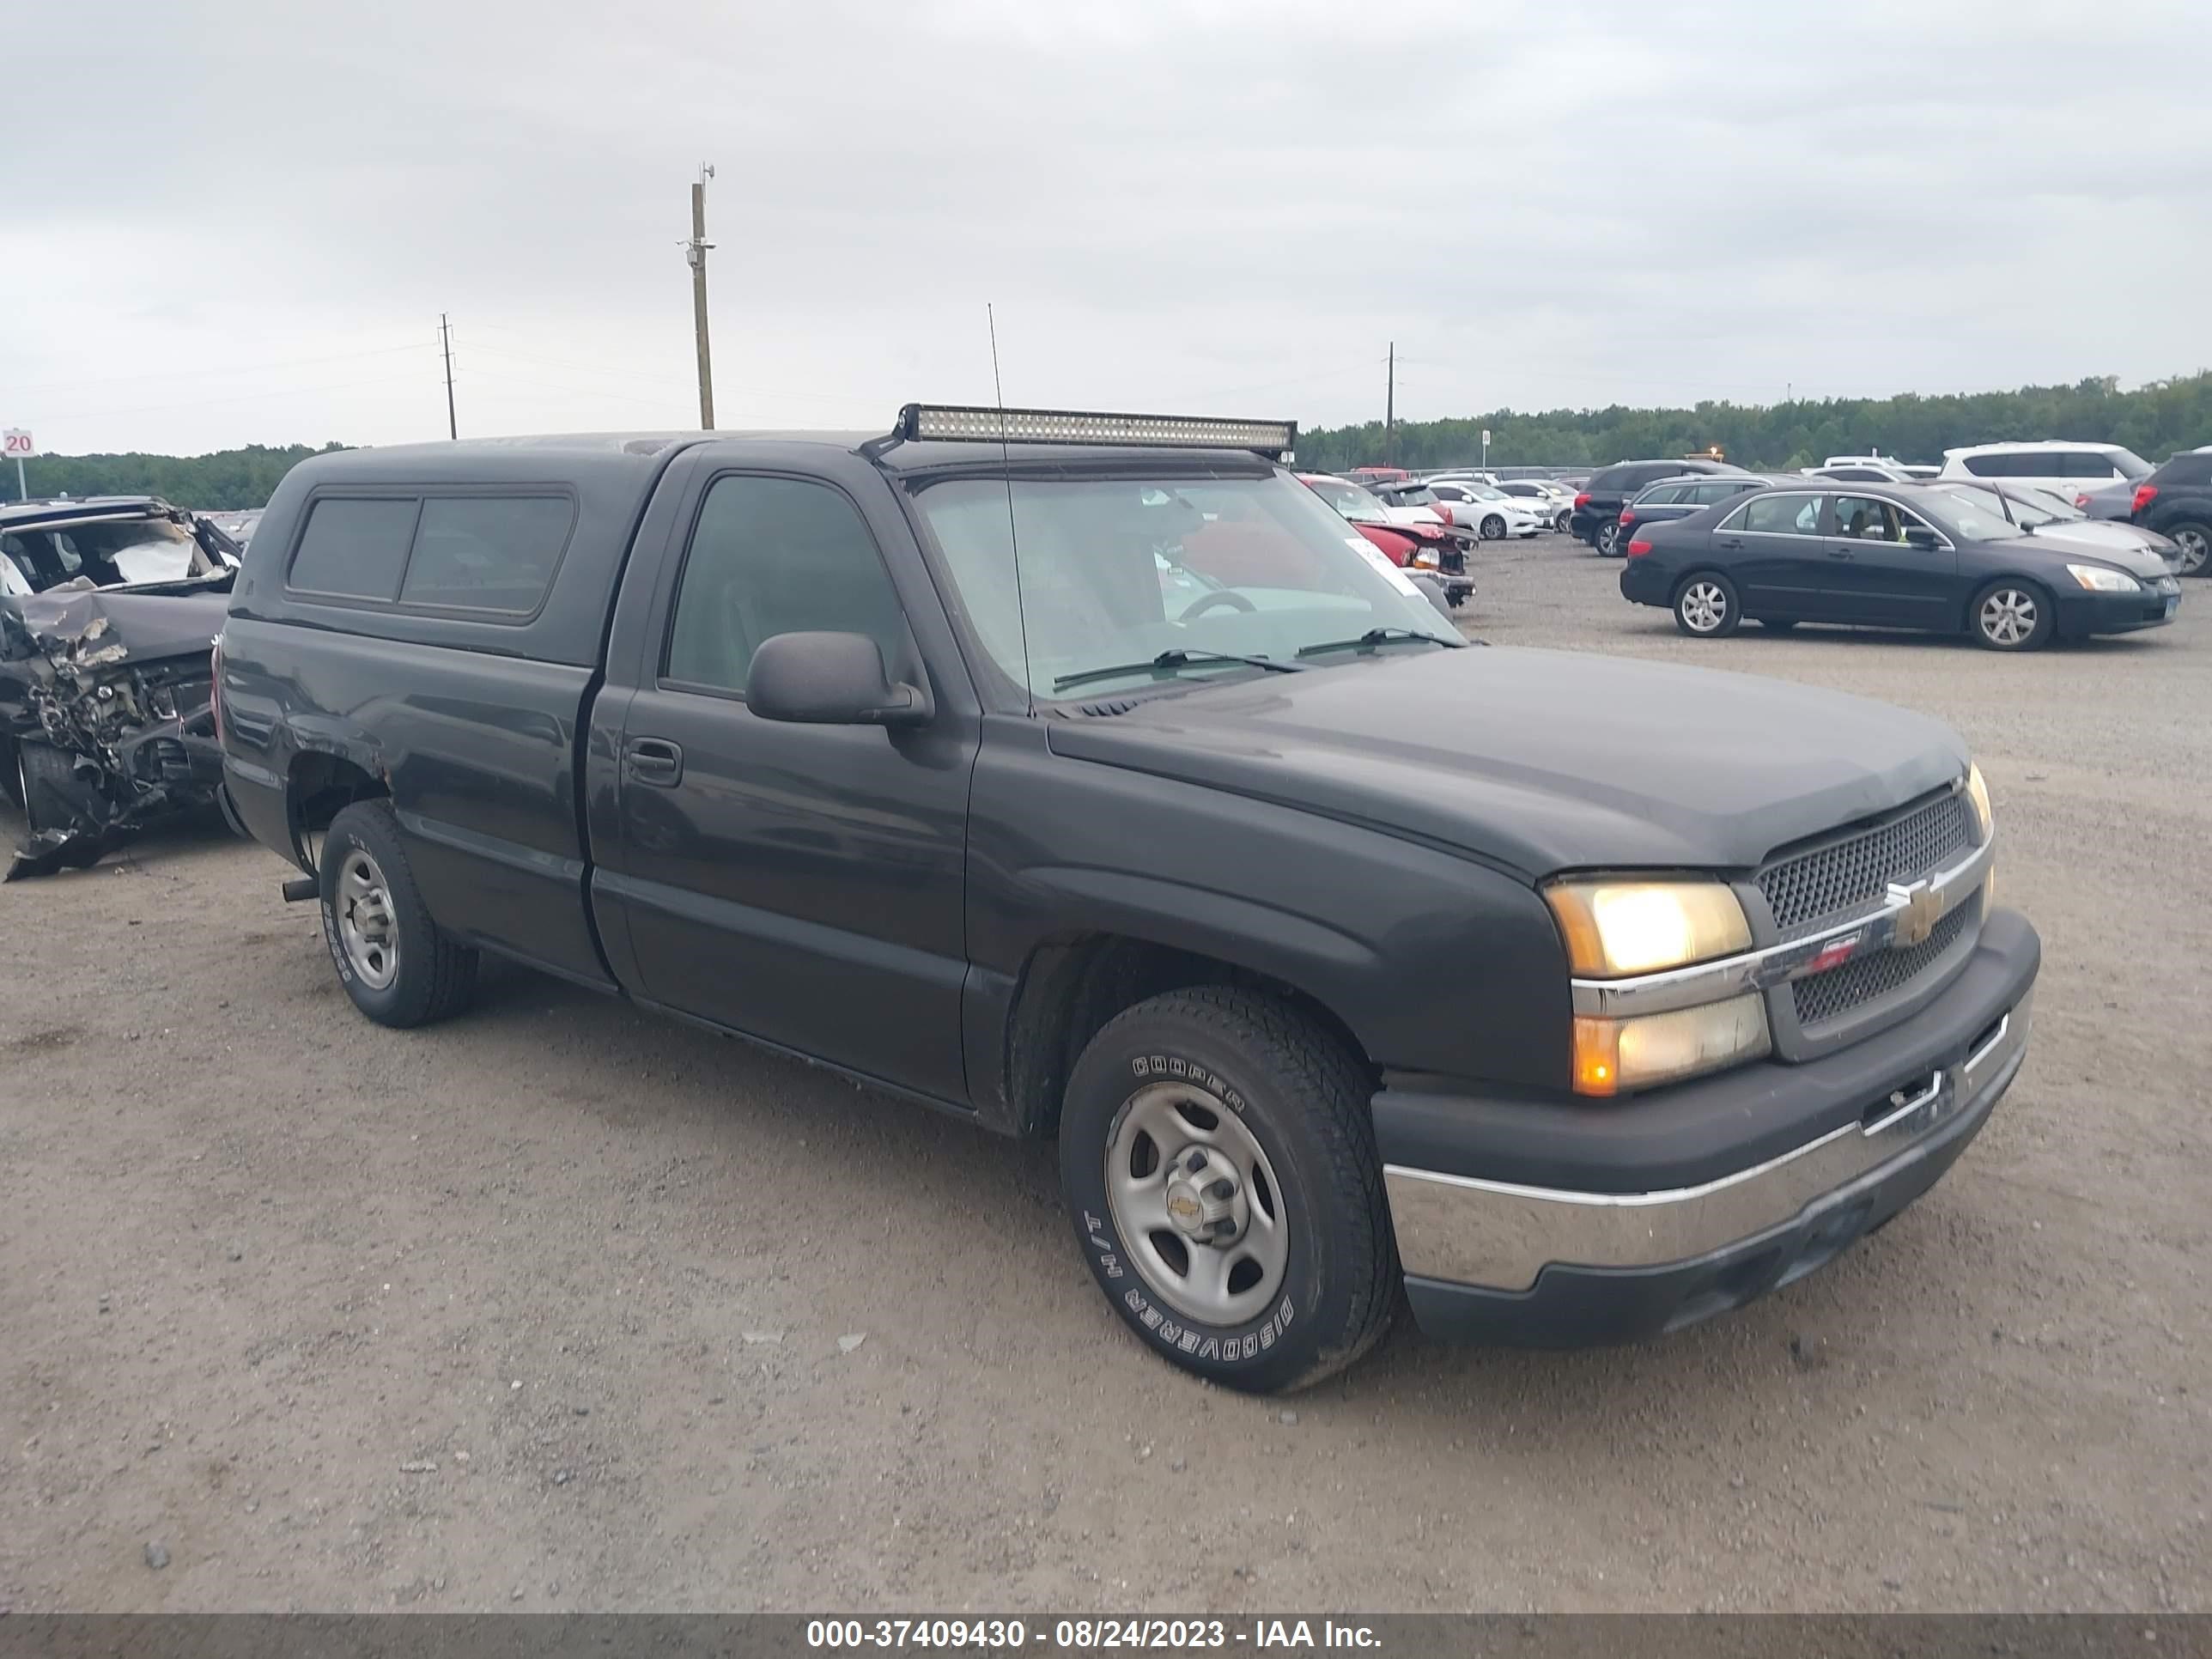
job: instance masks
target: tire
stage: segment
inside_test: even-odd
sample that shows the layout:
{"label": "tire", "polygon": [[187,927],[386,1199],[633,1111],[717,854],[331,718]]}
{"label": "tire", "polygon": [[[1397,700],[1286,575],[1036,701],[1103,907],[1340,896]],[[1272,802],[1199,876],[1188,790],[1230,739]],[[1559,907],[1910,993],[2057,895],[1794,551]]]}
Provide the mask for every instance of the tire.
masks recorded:
{"label": "tire", "polygon": [[[1060,1128],[1060,1178],[1079,1245],[1098,1285],[1130,1329],[1161,1358],[1222,1386],[1249,1392],[1280,1392],[1307,1386],[1351,1364],[1381,1336],[1395,1310],[1400,1274],[1370,1116],[1371,1079],[1334,1036],[1276,999],[1248,990],[1203,987],[1157,996],[1116,1016],[1086,1047],[1070,1075]],[[1236,1227],[1231,1245],[1196,1242],[1184,1227]]]}
{"label": "tire", "polygon": [[1607,520],[1598,527],[1592,544],[1600,556],[1607,558],[1619,556],[1621,543],[1620,527],[1617,520]]}
{"label": "tire", "polygon": [[25,805],[23,783],[15,738],[0,732],[0,797],[20,809]]}
{"label": "tire", "polygon": [[1987,585],[1975,595],[1967,610],[1966,624],[1977,642],[1987,649],[2008,653],[2037,650],[2049,642],[2055,626],[2055,604],[2049,593],[2033,583],[2002,578]]}
{"label": "tire", "polygon": [[1570,532],[1571,514],[1563,509],[1553,521],[1553,528],[1555,533],[1565,534]]}
{"label": "tire", "polygon": [[1502,539],[1506,534],[1506,525],[1502,516],[1493,514],[1486,515],[1480,521],[1479,534],[1483,540]]}
{"label": "tire", "polygon": [[2191,520],[2176,522],[2162,533],[2176,543],[2182,554],[2176,572],[2184,576],[2203,576],[2212,574],[2212,524],[2201,520]]}
{"label": "tire", "polygon": [[[47,830],[69,828],[73,819],[65,809],[70,802],[86,798],[87,791],[76,781],[74,759],[68,753],[45,741],[27,739],[14,741],[9,759],[10,793],[21,807],[27,827],[33,835]],[[87,801],[88,811],[99,808],[98,801]],[[105,823],[104,815],[95,821]]]}
{"label": "tire", "polygon": [[1797,618],[1759,618],[1761,627],[1770,631],[1779,633],[1788,632],[1797,625]]}
{"label": "tire", "polygon": [[1735,633],[1743,620],[1737,592],[1729,579],[1717,570],[1696,571],[1677,588],[1673,608],[1679,630],[1693,637],[1711,639],[1725,638]]}
{"label": "tire", "polygon": [[317,866],[325,939],[342,983],[358,1010],[378,1024],[404,1030],[447,1018],[465,1007],[474,993],[478,955],[447,938],[431,917],[414,883],[392,809],[386,800],[356,802],[339,812],[324,836]]}

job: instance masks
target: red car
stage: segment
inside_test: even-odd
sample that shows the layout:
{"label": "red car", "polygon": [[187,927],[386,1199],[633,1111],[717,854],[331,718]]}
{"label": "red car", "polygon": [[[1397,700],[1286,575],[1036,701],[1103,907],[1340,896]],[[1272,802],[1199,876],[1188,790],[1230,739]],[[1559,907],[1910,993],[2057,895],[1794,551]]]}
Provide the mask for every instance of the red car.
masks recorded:
{"label": "red car", "polygon": [[1441,523],[1391,522],[1384,505],[1358,482],[1333,475],[1302,474],[1297,476],[1363,536],[1397,565],[1436,574],[1443,583],[1448,603],[1455,608],[1474,592],[1474,583],[1466,574],[1465,546],[1468,533]]}

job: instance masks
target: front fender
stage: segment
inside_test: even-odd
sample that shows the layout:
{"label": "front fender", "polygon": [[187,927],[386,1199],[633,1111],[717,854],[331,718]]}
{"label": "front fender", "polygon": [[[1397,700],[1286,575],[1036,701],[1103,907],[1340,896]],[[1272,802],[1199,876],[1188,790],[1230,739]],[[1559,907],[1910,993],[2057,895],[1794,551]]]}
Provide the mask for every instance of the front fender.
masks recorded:
{"label": "front fender", "polygon": [[1331,1012],[1377,1066],[1540,1087],[1565,1086],[1571,1032],[1569,973],[1554,921],[1533,888],[1517,877],[1435,847],[1398,839],[1373,828],[1048,750],[1021,732],[1012,743],[986,742],[978,760],[972,799],[968,906],[969,954],[990,1016],[970,1028],[971,1084],[984,1082],[979,1055],[992,1041],[1003,1054],[1006,1021],[1022,975],[1041,945],[1087,934],[1127,937],[1203,956],[1288,985]]}

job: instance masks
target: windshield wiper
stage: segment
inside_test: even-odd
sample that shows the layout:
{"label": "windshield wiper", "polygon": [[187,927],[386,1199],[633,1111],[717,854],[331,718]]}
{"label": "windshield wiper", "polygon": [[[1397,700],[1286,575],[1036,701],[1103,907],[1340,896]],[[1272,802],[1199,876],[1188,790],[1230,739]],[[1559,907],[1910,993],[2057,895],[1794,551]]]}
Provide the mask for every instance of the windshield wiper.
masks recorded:
{"label": "windshield wiper", "polygon": [[1318,643],[1301,647],[1296,654],[1302,659],[1334,651],[1359,648],[1370,648],[1388,643],[1416,641],[1449,647],[1450,642],[1427,633],[1399,627],[1376,627],[1355,638]]}
{"label": "windshield wiper", "polygon": [[1265,657],[1171,647],[1146,661],[1090,670],[1057,678],[1053,684],[1055,693],[1085,684],[1132,674],[1151,672],[1158,677],[1186,666],[1218,663],[1241,664],[1274,672],[1299,672],[1295,664],[1273,660]]}

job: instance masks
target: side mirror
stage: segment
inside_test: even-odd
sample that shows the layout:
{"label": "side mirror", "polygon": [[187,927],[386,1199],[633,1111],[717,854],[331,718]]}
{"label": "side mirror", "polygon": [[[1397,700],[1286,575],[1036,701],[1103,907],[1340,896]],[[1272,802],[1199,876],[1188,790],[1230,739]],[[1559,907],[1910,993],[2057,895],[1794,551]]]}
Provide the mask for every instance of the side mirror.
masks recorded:
{"label": "side mirror", "polygon": [[1908,544],[1924,550],[1936,550],[1940,545],[1940,539],[1935,531],[1924,526],[1908,526],[1905,530],[1905,540]]}
{"label": "side mirror", "polygon": [[750,667],[744,696],[753,713],[763,719],[809,724],[907,726],[926,723],[934,712],[925,690],[889,681],[878,644],[865,635],[838,632],[793,632],[772,636],[757,648]]}

